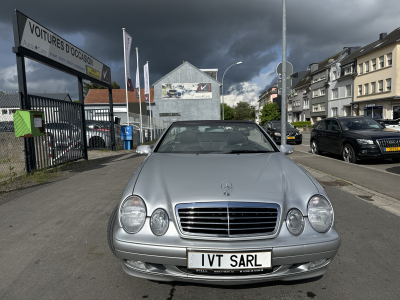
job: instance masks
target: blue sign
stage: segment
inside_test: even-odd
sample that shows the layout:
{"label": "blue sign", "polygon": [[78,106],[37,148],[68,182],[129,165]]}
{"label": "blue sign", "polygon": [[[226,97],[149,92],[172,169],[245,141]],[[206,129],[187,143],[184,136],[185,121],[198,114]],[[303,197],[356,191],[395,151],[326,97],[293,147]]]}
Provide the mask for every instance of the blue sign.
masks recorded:
{"label": "blue sign", "polygon": [[131,126],[121,126],[121,140],[128,141],[132,140],[132,133],[133,127]]}

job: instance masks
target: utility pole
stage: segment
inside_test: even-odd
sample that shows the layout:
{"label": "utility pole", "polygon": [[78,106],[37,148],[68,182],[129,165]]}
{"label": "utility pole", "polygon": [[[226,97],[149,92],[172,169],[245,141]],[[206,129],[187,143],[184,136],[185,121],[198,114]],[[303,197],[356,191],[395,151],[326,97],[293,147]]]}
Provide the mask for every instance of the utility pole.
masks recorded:
{"label": "utility pole", "polygon": [[286,81],[287,77],[286,62],[286,0],[283,0],[283,11],[282,34],[282,90],[281,113],[281,145],[285,145],[287,137],[286,136]]}

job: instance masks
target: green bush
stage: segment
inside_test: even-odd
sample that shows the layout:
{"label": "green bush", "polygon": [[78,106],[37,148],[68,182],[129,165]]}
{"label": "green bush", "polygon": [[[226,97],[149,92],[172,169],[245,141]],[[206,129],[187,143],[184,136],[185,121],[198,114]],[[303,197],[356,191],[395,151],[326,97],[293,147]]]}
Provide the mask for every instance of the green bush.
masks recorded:
{"label": "green bush", "polygon": [[302,121],[298,122],[292,122],[291,124],[297,127],[306,127],[307,124],[310,128],[312,127],[311,122],[312,121]]}

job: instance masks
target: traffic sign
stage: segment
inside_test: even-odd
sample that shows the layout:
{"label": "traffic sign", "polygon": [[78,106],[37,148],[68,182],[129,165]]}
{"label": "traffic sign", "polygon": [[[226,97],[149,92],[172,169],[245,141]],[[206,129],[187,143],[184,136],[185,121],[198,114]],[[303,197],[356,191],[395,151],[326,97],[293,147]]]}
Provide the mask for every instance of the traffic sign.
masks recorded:
{"label": "traffic sign", "polygon": [[[292,79],[290,78],[291,79],[286,79],[286,94],[289,95],[291,90],[292,83]],[[277,83],[278,85],[278,95],[282,95],[282,79],[278,79]]]}
{"label": "traffic sign", "polygon": [[[286,62],[286,77],[289,77],[293,72],[293,66],[290,62]],[[277,69],[277,73],[282,79],[282,69],[283,65],[282,62],[278,64]]]}

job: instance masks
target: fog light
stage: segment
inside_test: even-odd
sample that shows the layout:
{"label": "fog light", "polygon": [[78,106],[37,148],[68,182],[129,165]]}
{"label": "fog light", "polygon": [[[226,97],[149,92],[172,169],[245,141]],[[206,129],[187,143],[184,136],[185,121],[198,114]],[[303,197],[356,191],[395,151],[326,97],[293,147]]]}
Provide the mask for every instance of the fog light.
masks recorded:
{"label": "fog light", "polygon": [[140,261],[128,260],[126,260],[126,263],[130,266],[137,269],[146,270],[146,267],[144,263]]}
{"label": "fog light", "polygon": [[309,269],[312,269],[320,266],[324,264],[327,260],[328,259],[321,259],[319,260],[313,261],[310,265]]}
{"label": "fog light", "polygon": [[368,150],[363,150],[361,151],[363,154],[367,154]]}

